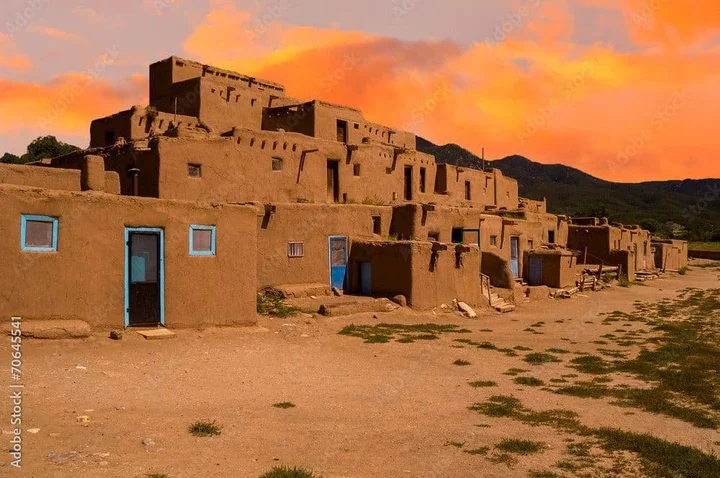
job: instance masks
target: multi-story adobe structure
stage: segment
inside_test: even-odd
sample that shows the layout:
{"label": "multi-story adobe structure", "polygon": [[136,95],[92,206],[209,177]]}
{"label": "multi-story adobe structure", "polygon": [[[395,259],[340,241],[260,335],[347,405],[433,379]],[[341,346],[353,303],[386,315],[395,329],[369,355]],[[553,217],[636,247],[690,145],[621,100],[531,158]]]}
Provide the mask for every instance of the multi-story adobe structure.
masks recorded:
{"label": "multi-story adobe structure", "polygon": [[[579,253],[566,249],[572,228],[567,217],[548,214],[545,202],[518,197],[518,182],[493,168],[480,170],[436,163],[434,157],[416,150],[414,134],[369,122],[359,110],[315,100],[303,101],[286,96],[282,85],[173,57],[150,65],[150,102],[92,122],[90,148],[28,166],[0,165],[0,193],[2,200],[0,252],[4,258],[0,289],[10,294],[0,307],[0,316],[81,318],[97,326],[232,324],[254,322],[256,291],[269,286],[316,293],[336,287],[355,294],[383,296],[405,295],[413,308],[428,308],[457,299],[478,305],[485,300],[481,277],[487,277],[495,287],[512,288],[524,279],[535,285],[567,286],[573,283]],[[639,253],[632,250],[620,257],[610,254],[603,259],[628,271]],[[644,248],[643,259],[633,267],[652,268]]]}

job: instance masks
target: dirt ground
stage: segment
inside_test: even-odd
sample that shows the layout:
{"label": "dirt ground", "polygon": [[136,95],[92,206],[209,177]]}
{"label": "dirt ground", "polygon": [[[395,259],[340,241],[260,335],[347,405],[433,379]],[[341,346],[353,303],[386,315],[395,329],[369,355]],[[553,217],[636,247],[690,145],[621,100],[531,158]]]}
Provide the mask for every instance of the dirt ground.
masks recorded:
{"label": "dirt ground", "polygon": [[[513,313],[502,315],[484,309],[477,320],[453,314],[416,313],[408,310],[348,317],[320,318],[305,315],[282,319],[261,318],[257,328],[180,330],[174,340],[149,341],[130,331],[118,342],[99,334],[85,340],[24,341],[23,461],[20,472],[10,467],[7,453],[1,457],[0,476],[65,477],[143,477],[152,472],[174,477],[256,477],[277,465],[303,466],[324,477],[527,477],[532,470],[553,470],[559,476],[568,476],[555,465],[564,458],[568,437],[547,426],[532,427],[508,418],[488,418],[468,408],[495,395],[512,395],[534,410],[557,408],[575,411],[585,426],[616,427],[691,446],[710,454],[720,455],[720,435],[716,429],[697,428],[686,421],[609,404],[611,400],[558,395],[542,388],[519,385],[505,372],[514,367],[531,371],[530,375],[547,382],[564,374],[579,374],[564,361],[536,366],[523,362],[524,351],[515,356],[465,345],[453,339],[490,342],[500,348],[523,347],[539,353],[554,347],[595,354],[603,345],[592,343],[615,328],[603,324],[599,314],[633,309],[633,301],[652,302],[676,296],[684,288],[720,288],[719,270],[693,267],[686,276],[669,275],[641,286],[585,293],[568,300],[545,300],[523,304]],[[447,333],[436,339],[411,342],[366,343],[360,338],[337,334],[342,328],[353,323],[374,325],[381,322],[403,324],[455,324],[472,332],[463,334]],[[542,452],[517,457],[513,463],[499,463],[468,450],[494,446],[506,438],[520,438],[544,443]],[[200,439],[188,433],[188,426],[197,420],[218,421],[222,435]],[[10,361],[10,342],[6,337],[0,345],[0,356]],[[467,382],[493,380],[498,386],[473,388]],[[10,421],[2,419],[3,440],[10,441]],[[297,406],[286,409],[272,407],[279,402],[291,402]],[[8,391],[9,375],[4,371],[1,384]],[[453,365],[456,360],[468,361],[468,366]],[[624,348],[637,354],[637,345]],[[77,421],[80,416],[90,417],[88,422]]]}

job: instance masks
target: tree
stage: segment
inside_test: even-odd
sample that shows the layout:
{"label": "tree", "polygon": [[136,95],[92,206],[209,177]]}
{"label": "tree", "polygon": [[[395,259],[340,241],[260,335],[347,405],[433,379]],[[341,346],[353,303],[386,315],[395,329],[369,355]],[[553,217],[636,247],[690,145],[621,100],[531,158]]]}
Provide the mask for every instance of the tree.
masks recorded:
{"label": "tree", "polygon": [[56,137],[48,135],[48,136],[39,137],[32,141],[27,147],[27,152],[20,157],[11,153],[5,153],[0,159],[0,163],[23,164],[47,158],[52,158],[80,150],[80,148],[57,140]]}
{"label": "tree", "polygon": [[6,152],[1,158],[0,156],[0,163],[17,164],[21,163],[21,158],[11,153]]}

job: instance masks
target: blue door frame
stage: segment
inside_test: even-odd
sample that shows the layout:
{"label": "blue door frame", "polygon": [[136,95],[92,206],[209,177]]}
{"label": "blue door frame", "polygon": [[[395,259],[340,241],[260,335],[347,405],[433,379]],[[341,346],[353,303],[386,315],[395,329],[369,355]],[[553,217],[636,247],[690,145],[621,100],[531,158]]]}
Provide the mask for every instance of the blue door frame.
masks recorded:
{"label": "blue door frame", "polygon": [[126,227],[124,235],[125,251],[124,299],[124,326],[127,328],[130,322],[129,308],[130,286],[130,274],[131,260],[129,255],[130,251],[130,247],[129,243],[130,237],[130,233],[136,232],[155,233],[159,234],[160,247],[159,266],[160,307],[160,324],[165,326],[165,312],[164,289],[165,282],[164,277],[164,231],[162,228],[140,227]]}
{"label": "blue door frame", "polygon": [[[348,238],[345,236],[329,236],[329,257],[330,283],[331,287],[336,287],[340,289],[344,289],[345,277],[347,268],[348,256]],[[335,244],[335,251],[333,247]]]}
{"label": "blue door frame", "polygon": [[510,238],[511,252],[510,250],[511,256],[511,266],[512,272],[515,278],[519,278],[519,237],[514,236]]}

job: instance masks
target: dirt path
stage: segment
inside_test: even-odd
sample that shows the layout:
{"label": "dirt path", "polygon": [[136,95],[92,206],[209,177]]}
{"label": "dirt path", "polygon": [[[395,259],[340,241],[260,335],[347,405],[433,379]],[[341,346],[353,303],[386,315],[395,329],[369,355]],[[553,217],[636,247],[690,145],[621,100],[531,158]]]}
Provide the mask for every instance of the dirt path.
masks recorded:
{"label": "dirt path", "polygon": [[[143,477],[152,471],[172,477],[256,477],[278,464],[305,466],[326,477],[526,477],[531,470],[549,469],[562,458],[567,439],[549,427],[531,427],[509,419],[489,419],[467,408],[498,394],[512,395],[534,409],[562,408],[578,413],[583,424],[594,427],[613,426],[689,445],[709,453],[720,454],[718,430],[697,428],[685,421],[612,405],[606,399],[588,400],[517,384],[505,372],[512,368],[531,370],[528,374],[547,383],[573,371],[565,361],[534,366],[524,362],[525,349],[514,356],[453,341],[458,338],[480,343],[486,341],[501,349],[519,347],[538,352],[559,348],[574,352],[595,353],[604,345],[592,343],[620,326],[604,324],[598,314],[632,310],[633,301],[649,302],[674,297],[681,288],[720,288],[717,270],[695,268],[685,276],[673,276],[626,289],[618,288],[568,300],[548,300],[521,305],[516,312],[504,316],[486,312],[474,321],[451,314],[439,315],[417,314],[409,311],[331,319],[318,318],[262,319],[256,329],[183,330],[174,340],[148,341],[130,332],[119,342],[98,335],[83,341],[24,341],[25,398],[23,403],[24,429],[40,428],[36,434],[25,432],[22,473],[9,468],[7,455],[2,457],[1,476],[66,477]],[[436,340],[366,344],[360,338],[337,335],[348,324],[375,324],[380,322],[455,324],[472,332],[464,334],[446,333]],[[464,451],[493,445],[508,437],[540,441],[548,446],[543,452],[522,457],[510,467]],[[223,426],[221,436],[196,439],[187,432],[188,425],[198,420],[215,420]],[[476,389],[467,383],[480,380],[495,381],[498,386]],[[9,340],[0,343],[0,357],[10,357]],[[3,439],[9,441],[10,420],[2,420]],[[296,407],[282,410],[271,405],[288,400]],[[4,372],[0,384],[7,390],[9,376]],[[78,416],[89,416],[89,423],[78,423]],[[468,361],[468,366],[453,365],[456,360]],[[637,345],[624,348],[636,354]]]}

